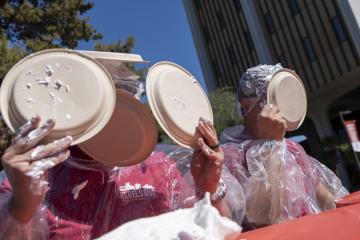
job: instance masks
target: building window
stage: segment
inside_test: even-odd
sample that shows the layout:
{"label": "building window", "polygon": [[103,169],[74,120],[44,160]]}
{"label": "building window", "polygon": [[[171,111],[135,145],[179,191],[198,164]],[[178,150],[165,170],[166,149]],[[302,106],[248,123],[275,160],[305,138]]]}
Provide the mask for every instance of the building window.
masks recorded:
{"label": "building window", "polygon": [[291,12],[294,17],[300,13],[300,9],[298,5],[297,0],[289,0],[287,1]]}
{"label": "building window", "polygon": [[275,32],[275,28],[274,23],[272,17],[268,11],[264,16],[265,20],[266,26],[270,34],[273,34]]}
{"label": "building window", "polygon": [[217,16],[219,24],[221,29],[225,29],[226,25],[223,15],[219,12],[217,12]]}
{"label": "building window", "polygon": [[237,63],[236,56],[233,48],[231,47],[233,46],[228,46],[227,49],[230,61],[232,65],[236,65]]}
{"label": "building window", "polygon": [[310,37],[307,37],[302,40],[303,46],[305,50],[308,60],[311,62],[316,60],[316,54],[314,50],[314,48],[310,39],[308,38]]}
{"label": "building window", "polygon": [[276,59],[277,63],[280,63],[283,67],[287,67],[286,61],[284,56],[281,54],[277,56],[276,55]]}
{"label": "building window", "polygon": [[233,1],[235,6],[235,7],[238,12],[242,12],[243,11],[242,8],[240,1],[241,0],[235,0]]}
{"label": "building window", "polygon": [[207,42],[210,43],[211,41],[211,40],[208,28],[205,26],[203,28],[204,35]]}
{"label": "building window", "polygon": [[220,72],[219,67],[216,62],[217,61],[212,60],[212,64],[214,68],[213,68],[215,71],[216,78],[219,79],[221,75]]}
{"label": "building window", "polygon": [[250,50],[253,50],[254,48],[254,46],[251,35],[249,31],[245,31],[244,33],[246,41],[247,44]]}
{"label": "building window", "polygon": [[341,43],[347,40],[345,32],[341,21],[339,17],[338,16],[334,16],[333,18],[332,16],[331,22],[337,38],[340,43]]}
{"label": "building window", "polygon": [[196,10],[200,10],[201,6],[200,0],[194,0],[194,3]]}

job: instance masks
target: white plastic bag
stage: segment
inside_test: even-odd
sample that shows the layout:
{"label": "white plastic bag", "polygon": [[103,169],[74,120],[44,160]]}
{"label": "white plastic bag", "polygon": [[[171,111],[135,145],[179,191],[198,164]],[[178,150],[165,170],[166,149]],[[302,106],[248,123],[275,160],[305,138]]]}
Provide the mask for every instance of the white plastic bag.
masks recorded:
{"label": "white plastic bag", "polygon": [[242,228],[236,223],[227,218],[221,216],[217,210],[211,205],[209,193],[207,193],[202,201],[197,202],[193,208],[181,209],[153,217],[139,219],[125,224],[97,239],[100,240],[111,240],[124,239],[141,240],[145,239],[152,240],[168,239],[179,240],[201,240],[224,239],[227,235],[232,234],[237,232],[241,232]]}

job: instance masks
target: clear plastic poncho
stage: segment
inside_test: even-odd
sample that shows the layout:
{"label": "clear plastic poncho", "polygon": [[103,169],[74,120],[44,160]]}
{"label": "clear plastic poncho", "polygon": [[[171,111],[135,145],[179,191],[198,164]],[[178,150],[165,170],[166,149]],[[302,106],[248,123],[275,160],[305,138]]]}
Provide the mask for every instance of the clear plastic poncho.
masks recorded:
{"label": "clear plastic poncho", "polygon": [[320,185],[326,187],[334,197],[334,200],[340,198],[348,193],[338,178],[332,171],[315,159],[307,155],[301,146],[296,143],[286,139],[282,141],[268,140],[255,140],[248,134],[242,126],[236,126],[225,130],[221,137],[222,148],[225,154],[225,164],[232,174],[238,181],[241,185],[245,194],[246,204],[245,227],[253,228],[278,223],[310,214],[318,213],[335,207],[335,201],[323,202],[319,200],[318,193]]}
{"label": "clear plastic poncho", "polygon": [[[259,227],[281,222],[310,214],[318,213],[324,210],[335,208],[335,200],[347,194],[347,190],[342,186],[341,182],[333,172],[315,159],[307,155],[300,145],[287,139],[282,141],[253,139],[243,126],[235,126],[224,131],[221,138],[222,147],[225,153],[225,164],[243,187],[246,200],[246,208],[245,227]],[[240,79],[238,91],[238,108],[239,116],[246,116],[258,102],[262,106],[266,104],[267,88],[273,74],[283,67],[279,64],[274,65],[258,65],[247,70]],[[321,193],[325,191],[332,194],[332,199],[322,200]],[[247,99],[252,103],[246,107],[241,106],[242,99]]]}
{"label": "clear plastic poncho", "polygon": [[[74,240],[81,239],[94,239],[129,221],[140,218],[153,216],[168,212],[176,209],[192,207],[197,200],[195,196],[195,189],[190,171],[190,162],[192,154],[192,150],[170,145],[158,145],[152,154],[143,162],[134,166],[126,167],[107,167],[93,160],[70,158],[63,163],[49,170],[49,188],[43,202],[29,223],[23,224],[19,223],[8,214],[7,209],[8,201],[11,195],[11,187],[3,171],[0,175],[0,239],[70,239]],[[244,194],[240,185],[225,167],[221,176],[227,187],[227,193],[225,199],[231,210],[233,220],[240,224],[243,220],[245,207]]]}

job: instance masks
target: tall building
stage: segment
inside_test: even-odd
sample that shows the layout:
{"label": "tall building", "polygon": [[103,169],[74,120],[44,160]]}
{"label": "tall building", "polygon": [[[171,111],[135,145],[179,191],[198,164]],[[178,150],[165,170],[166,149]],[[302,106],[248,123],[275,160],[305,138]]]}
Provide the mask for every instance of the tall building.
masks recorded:
{"label": "tall building", "polygon": [[330,120],[336,118],[339,110],[360,111],[360,1],[356,0],[183,0],[184,4],[208,89],[212,91],[217,88],[227,86],[236,87],[241,74],[248,68],[262,63],[271,64],[280,63],[284,66],[295,70],[302,79],[308,95],[308,117],[303,127],[311,135],[311,127],[316,129],[317,137],[322,138],[335,132]]}

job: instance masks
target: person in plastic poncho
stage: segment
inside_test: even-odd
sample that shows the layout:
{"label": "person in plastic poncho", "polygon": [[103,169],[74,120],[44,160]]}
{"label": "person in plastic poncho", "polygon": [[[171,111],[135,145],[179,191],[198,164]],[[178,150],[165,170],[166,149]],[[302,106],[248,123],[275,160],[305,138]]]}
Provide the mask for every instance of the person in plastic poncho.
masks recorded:
{"label": "person in plastic poncho", "polygon": [[[196,131],[197,144],[194,151],[176,146],[162,145],[157,146],[153,153],[143,162],[137,165],[128,167],[108,167],[88,157],[78,147],[72,147],[68,150],[72,140],[69,136],[44,146],[37,147],[40,140],[44,138],[51,130],[55,124],[53,120],[48,120],[43,126],[39,127],[40,117],[34,117],[31,121],[24,125],[2,157],[2,164],[5,170],[0,176],[0,239],[92,239],[104,234],[126,222],[143,217],[153,216],[173,210],[186,207],[190,207],[207,192],[212,193],[212,202],[222,215],[228,216],[241,223],[243,215],[243,195],[236,180],[222,168],[223,162],[223,153],[218,144],[215,129],[209,121],[200,121]],[[34,178],[28,176],[39,176]]]}
{"label": "person in plastic poncho", "polygon": [[277,107],[266,103],[266,97],[267,87],[272,75],[282,68],[280,64],[275,65],[261,65],[248,69],[243,75],[240,80],[238,92],[238,102],[239,112],[244,118],[244,126],[236,126],[225,130],[220,138],[225,155],[225,164],[243,187],[246,198],[246,212],[244,222],[245,229],[269,225],[335,208],[335,200],[348,193],[334,173],[315,159],[307,155],[300,145],[284,137],[286,129],[286,122]]}

